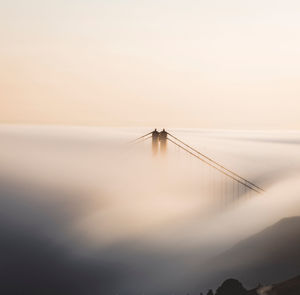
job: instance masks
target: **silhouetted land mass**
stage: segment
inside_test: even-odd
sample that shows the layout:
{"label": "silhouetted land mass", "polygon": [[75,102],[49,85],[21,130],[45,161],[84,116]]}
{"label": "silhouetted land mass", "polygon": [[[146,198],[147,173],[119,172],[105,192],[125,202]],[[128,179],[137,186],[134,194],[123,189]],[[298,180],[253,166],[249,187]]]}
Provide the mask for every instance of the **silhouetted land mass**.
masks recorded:
{"label": "silhouetted land mass", "polygon": [[298,276],[296,277],[291,279],[277,284],[274,284],[270,290],[271,291],[265,292],[265,295],[299,295],[300,293],[300,276]]}
{"label": "silhouetted land mass", "polygon": [[300,237],[299,233],[300,223],[300,217],[290,217],[282,220],[272,226],[253,236],[240,242],[228,251],[216,257],[208,262],[205,274],[198,278],[198,281],[205,282],[197,285],[201,289],[218,286],[218,282],[222,281],[224,277],[233,277],[238,279],[245,283],[246,287],[256,286],[258,283],[269,284],[273,282],[286,280],[288,278],[300,273]]}
{"label": "silhouetted land mass", "polygon": [[[28,187],[24,189],[0,180],[0,294],[61,295],[70,294],[74,295],[103,294],[137,295],[142,293],[142,287],[149,287],[150,283],[140,283],[139,270],[131,269],[126,265],[113,265],[104,259],[109,255],[113,255],[120,252],[119,248],[110,254],[111,249],[105,252],[97,251],[92,255],[75,251],[73,245],[76,241],[66,237],[67,229],[73,221],[76,215],[68,209],[74,206],[74,196],[69,198],[62,192],[42,190],[34,190]],[[197,275],[197,285],[192,280],[188,282],[185,290],[193,289],[192,295],[199,294],[201,289],[206,291],[210,288],[220,293],[216,295],[226,295],[226,288],[232,286],[241,291],[255,287],[260,282],[267,288],[264,295],[300,295],[300,277],[284,281],[300,273],[300,239],[299,235],[300,217],[285,219],[248,239],[241,242],[230,250],[210,261],[204,269],[199,268]],[[133,276],[134,286],[140,284],[141,288],[134,292],[126,291],[132,286],[126,284]],[[54,198],[70,200],[64,205],[44,201]],[[236,278],[245,285],[241,285],[235,280],[224,283],[218,288],[221,281],[228,277]],[[144,294],[152,295],[169,294],[163,291],[159,293],[150,291]],[[256,295],[257,289],[247,291],[246,295]],[[282,282],[274,285],[270,289],[269,283]],[[44,196],[43,201],[39,201],[39,196]],[[234,295],[233,290],[227,295]],[[208,295],[215,295],[212,290]],[[200,276],[201,272],[208,275]],[[123,250],[127,257],[128,252]],[[200,282],[206,286],[201,287]]]}
{"label": "silhouetted land mass", "polygon": [[215,293],[210,289],[207,293],[207,295],[300,295],[300,275],[291,279],[282,282],[264,286],[259,286],[251,290],[247,291],[242,284],[242,283],[235,279],[229,279],[223,282],[221,286],[217,288]]}
{"label": "silhouetted land mass", "polygon": [[217,289],[215,294],[218,295],[240,295],[244,295],[248,292],[247,291],[239,281],[234,279],[228,279]]}

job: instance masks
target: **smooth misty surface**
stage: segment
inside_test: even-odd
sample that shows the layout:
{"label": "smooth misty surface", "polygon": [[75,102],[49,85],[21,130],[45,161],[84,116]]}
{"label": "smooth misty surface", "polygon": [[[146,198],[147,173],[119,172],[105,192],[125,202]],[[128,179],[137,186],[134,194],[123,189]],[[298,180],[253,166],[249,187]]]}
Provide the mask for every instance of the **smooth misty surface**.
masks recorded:
{"label": "smooth misty surface", "polygon": [[299,274],[298,238],[299,218],[281,220],[287,217],[300,216],[299,182],[300,160],[300,134],[296,132],[264,132],[222,131],[175,129],[170,131],[208,155],[265,188],[267,192],[262,197],[249,197],[223,210],[208,207],[206,197],[201,190],[203,183],[198,164],[170,147],[167,161],[153,161],[148,144],[133,151],[128,149],[125,143],[150,130],[138,129],[112,129],[77,127],[50,127],[0,126],[1,147],[0,152],[0,272],[3,279],[0,285],[1,293],[8,294],[100,294],[156,294],[198,292],[219,286],[226,278],[235,276],[249,287],[254,287],[260,281],[273,283]]}

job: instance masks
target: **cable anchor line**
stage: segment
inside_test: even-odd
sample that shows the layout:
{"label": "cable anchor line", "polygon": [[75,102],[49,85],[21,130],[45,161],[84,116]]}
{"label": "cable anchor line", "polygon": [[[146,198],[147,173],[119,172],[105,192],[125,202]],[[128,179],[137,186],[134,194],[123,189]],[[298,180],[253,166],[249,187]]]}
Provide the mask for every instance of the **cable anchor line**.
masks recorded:
{"label": "cable anchor line", "polygon": [[176,137],[169,133],[167,134],[182,144],[203,157],[209,161],[213,163],[222,169],[223,169],[228,172],[244,181],[244,182],[248,183],[248,185],[252,186],[261,191],[264,192],[264,190],[250,181],[249,181],[243,177],[229,169],[228,169],[219,163],[205,155],[189,145],[182,141]]}
{"label": "cable anchor line", "polygon": [[[151,138],[151,136],[148,135],[152,135],[153,131],[152,131],[148,133],[133,140],[129,142],[129,144],[138,143],[140,143],[138,141],[148,136],[149,136],[149,137],[144,140]],[[140,142],[142,142],[141,140]]]}
{"label": "cable anchor line", "polygon": [[252,187],[246,183],[231,175],[225,172],[221,169],[217,167],[200,157],[195,154],[184,147],[180,145],[174,141],[168,138],[167,140],[171,142],[177,146],[190,154],[216,170],[228,177],[242,185],[256,192],[257,193],[261,194],[262,192],[253,187]]}

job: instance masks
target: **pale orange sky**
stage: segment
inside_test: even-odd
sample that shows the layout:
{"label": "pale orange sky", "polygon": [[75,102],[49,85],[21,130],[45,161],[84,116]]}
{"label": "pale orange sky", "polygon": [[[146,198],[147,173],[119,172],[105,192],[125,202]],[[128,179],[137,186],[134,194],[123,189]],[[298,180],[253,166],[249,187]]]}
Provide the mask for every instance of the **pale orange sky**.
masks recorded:
{"label": "pale orange sky", "polygon": [[267,0],[169,1],[113,0],[109,1],[81,0],[40,1],[36,0],[0,0],[0,119],[0,123],[61,124],[87,124],[105,126],[145,126],[264,129],[299,129],[300,124],[300,1]]}

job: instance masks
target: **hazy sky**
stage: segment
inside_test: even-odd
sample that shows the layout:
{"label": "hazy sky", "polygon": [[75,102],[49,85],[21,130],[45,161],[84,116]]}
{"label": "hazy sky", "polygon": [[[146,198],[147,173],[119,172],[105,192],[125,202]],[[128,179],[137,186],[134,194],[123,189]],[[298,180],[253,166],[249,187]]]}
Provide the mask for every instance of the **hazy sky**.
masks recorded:
{"label": "hazy sky", "polygon": [[0,123],[35,123],[80,124],[123,126],[147,126],[225,128],[285,128],[300,129],[300,2],[296,0],[213,0],[209,1],[147,0],[53,0],[49,1],[31,0],[0,0]]}

